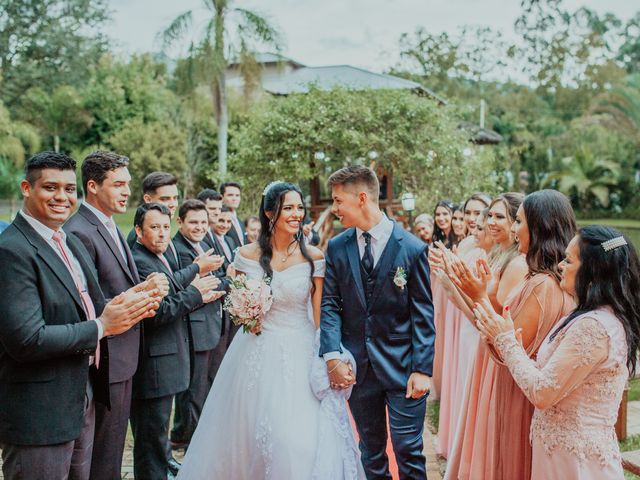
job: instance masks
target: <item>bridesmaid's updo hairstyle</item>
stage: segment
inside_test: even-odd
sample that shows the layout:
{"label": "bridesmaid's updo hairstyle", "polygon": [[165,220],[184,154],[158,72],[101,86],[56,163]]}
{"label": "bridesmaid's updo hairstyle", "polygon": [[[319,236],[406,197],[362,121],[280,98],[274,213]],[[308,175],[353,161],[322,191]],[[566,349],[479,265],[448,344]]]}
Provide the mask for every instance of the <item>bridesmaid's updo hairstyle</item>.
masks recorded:
{"label": "bridesmaid's updo hairstyle", "polygon": [[[258,239],[258,243],[261,253],[259,262],[267,277],[271,279],[273,275],[273,270],[271,266],[271,262],[273,255],[272,240],[276,224],[282,212],[284,199],[287,193],[292,191],[298,193],[304,206],[302,191],[294,184],[286,182],[272,182],[264,190],[260,208],[259,217],[261,225],[261,231]],[[307,250],[302,229],[302,218],[300,222],[300,227],[289,247],[296,242],[303,256],[311,266],[311,276],[313,279],[314,267],[313,260]],[[272,213],[272,218],[267,217],[267,212]]]}
{"label": "bridesmaid's updo hairstyle", "polygon": [[529,232],[530,240],[526,258],[530,276],[539,273],[550,273],[560,282],[560,273],[558,265],[562,261],[566,247],[575,235],[577,229],[575,215],[570,202],[566,196],[555,190],[546,189],[534,192],[526,196],[522,204]]}
{"label": "bridesmaid's updo hairstyle", "polygon": [[[624,328],[628,347],[627,366],[633,378],[635,372],[637,353],[640,343],[640,264],[636,250],[629,239],[617,230],[601,225],[592,225],[582,228],[578,233],[578,242],[580,258],[580,266],[576,274],[575,287],[577,307],[560,325],[550,338],[550,341],[577,316],[605,306],[611,307],[615,315],[621,322]],[[617,246],[611,248],[604,242],[618,241]]]}

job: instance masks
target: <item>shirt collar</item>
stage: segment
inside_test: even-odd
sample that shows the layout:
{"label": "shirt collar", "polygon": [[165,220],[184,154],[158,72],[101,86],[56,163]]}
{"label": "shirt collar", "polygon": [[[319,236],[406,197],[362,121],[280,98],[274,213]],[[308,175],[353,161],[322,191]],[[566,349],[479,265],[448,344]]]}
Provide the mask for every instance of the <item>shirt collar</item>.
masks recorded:
{"label": "shirt collar", "polygon": [[[38,234],[46,240],[51,240],[56,231],[48,227],[21,209],[19,212],[28,223],[35,229]],[[57,230],[61,234],[63,241],[67,242],[65,232],[61,229]]]}
{"label": "shirt collar", "polygon": [[100,220],[103,225],[106,225],[109,220],[111,220],[111,218],[106,215],[101,211],[89,203],[85,201],[82,203]]}
{"label": "shirt collar", "polygon": [[[392,223],[384,213],[380,221],[380,222],[370,229],[368,232],[374,240],[378,240],[385,235],[389,235],[393,228],[393,221]],[[364,232],[361,228],[356,228],[358,238],[360,238]]]}

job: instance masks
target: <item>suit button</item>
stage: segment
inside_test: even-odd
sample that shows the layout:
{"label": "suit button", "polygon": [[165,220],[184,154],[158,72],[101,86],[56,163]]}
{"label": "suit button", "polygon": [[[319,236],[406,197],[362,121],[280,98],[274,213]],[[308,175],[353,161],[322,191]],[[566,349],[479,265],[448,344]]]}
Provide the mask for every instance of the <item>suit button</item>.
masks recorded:
{"label": "suit button", "polygon": [[366,336],[365,339],[366,342],[369,343],[371,342],[371,338],[370,336]]}

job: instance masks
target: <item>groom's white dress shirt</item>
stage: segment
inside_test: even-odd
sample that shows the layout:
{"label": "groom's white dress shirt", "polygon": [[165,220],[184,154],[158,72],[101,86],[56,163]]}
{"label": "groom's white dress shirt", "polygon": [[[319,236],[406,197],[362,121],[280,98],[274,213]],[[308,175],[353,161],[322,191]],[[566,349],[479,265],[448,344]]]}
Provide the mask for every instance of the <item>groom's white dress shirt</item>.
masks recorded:
{"label": "groom's white dress shirt", "polygon": [[[370,229],[368,232],[371,236],[371,249],[374,262],[374,269],[377,264],[391,236],[393,229],[393,223],[384,213],[380,222]],[[356,228],[356,233],[360,260],[363,257],[366,244],[365,240],[363,236],[364,231],[360,228]],[[341,358],[341,354],[336,351],[332,352],[328,352],[323,355],[325,362]]]}

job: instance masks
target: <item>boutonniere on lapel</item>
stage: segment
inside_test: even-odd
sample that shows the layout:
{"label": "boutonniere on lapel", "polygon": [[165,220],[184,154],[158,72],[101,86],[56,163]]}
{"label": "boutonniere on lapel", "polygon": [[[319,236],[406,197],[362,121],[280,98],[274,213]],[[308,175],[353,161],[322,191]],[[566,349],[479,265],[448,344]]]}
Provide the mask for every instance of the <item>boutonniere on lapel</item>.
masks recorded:
{"label": "boutonniere on lapel", "polygon": [[398,267],[394,276],[393,280],[395,285],[401,289],[402,290],[404,290],[405,286],[406,286],[407,282],[406,272],[403,267]]}

